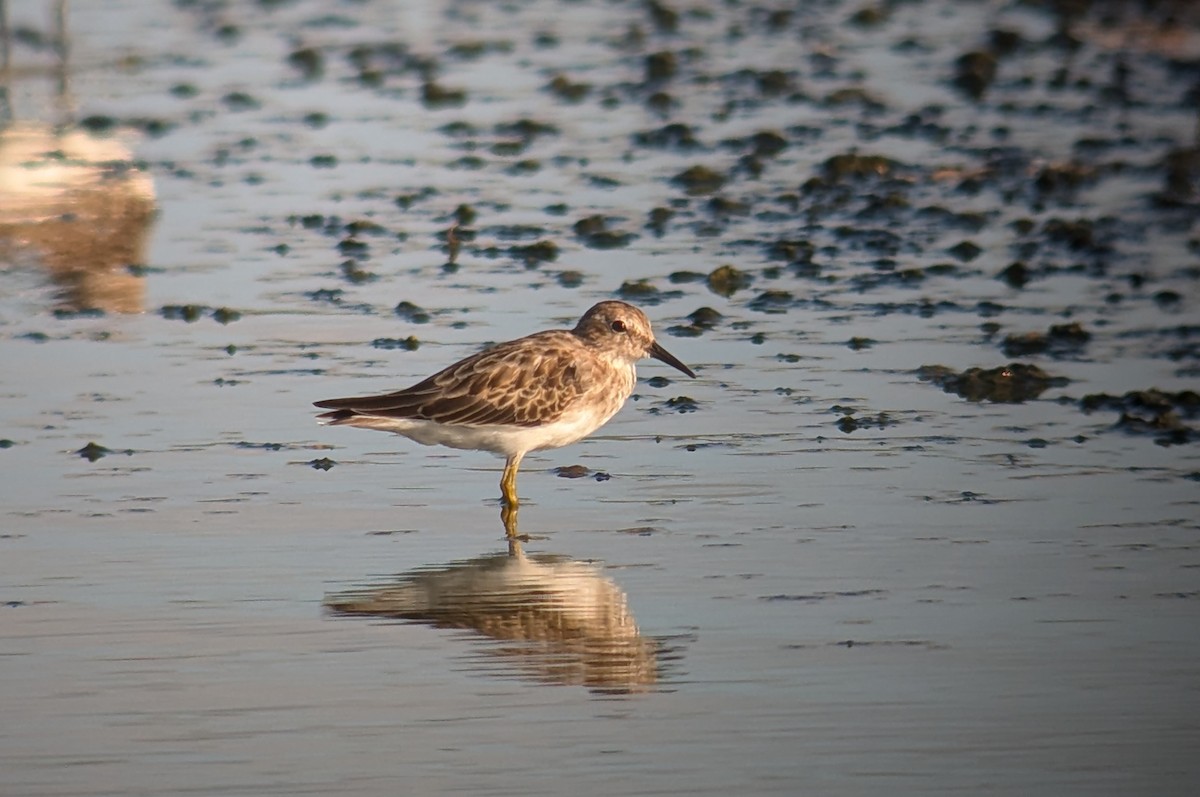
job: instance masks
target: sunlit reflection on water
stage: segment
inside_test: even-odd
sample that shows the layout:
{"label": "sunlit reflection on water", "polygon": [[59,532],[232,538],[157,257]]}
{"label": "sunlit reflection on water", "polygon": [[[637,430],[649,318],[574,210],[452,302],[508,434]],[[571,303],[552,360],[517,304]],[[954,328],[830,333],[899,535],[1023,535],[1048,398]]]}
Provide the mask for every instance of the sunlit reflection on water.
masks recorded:
{"label": "sunlit reflection on water", "polygon": [[486,668],[499,661],[523,678],[550,685],[581,685],[598,692],[623,693],[645,691],[664,682],[663,665],[670,653],[663,641],[642,635],[629,609],[626,594],[597,565],[552,554],[526,554],[517,540],[508,542],[509,550],[458,562],[415,569],[382,584],[371,585],[328,596],[324,605],[334,615],[391,618],[443,628],[468,630],[487,640],[478,659]]}
{"label": "sunlit reflection on water", "polygon": [[134,166],[132,152],[116,140],[96,137],[79,130],[61,132],[44,125],[22,124],[0,129],[0,262],[27,263],[41,267],[58,288],[58,310],[67,312],[96,311],[135,313],[144,309],[145,279],[135,271],[145,263],[145,251],[157,205],[152,178]]}

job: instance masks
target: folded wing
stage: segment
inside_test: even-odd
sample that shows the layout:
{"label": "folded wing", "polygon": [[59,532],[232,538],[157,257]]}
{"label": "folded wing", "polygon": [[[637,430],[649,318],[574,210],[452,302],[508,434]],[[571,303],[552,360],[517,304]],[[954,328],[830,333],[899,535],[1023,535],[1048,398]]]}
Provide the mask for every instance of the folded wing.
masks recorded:
{"label": "folded wing", "polygon": [[568,332],[556,330],[501,344],[465,359],[407,389],[382,395],[333,399],[314,402],[317,407],[333,410],[318,417],[332,424],[345,423],[358,416],[417,419],[450,425],[476,426],[501,425],[529,427],[557,420],[585,393],[587,376],[578,356],[582,344]]}

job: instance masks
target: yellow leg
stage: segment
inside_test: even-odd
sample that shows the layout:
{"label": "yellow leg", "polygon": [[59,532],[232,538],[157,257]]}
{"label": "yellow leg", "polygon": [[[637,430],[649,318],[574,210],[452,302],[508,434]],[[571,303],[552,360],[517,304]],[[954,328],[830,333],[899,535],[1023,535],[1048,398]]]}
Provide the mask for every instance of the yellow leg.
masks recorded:
{"label": "yellow leg", "polygon": [[510,544],[510,553],[512,544],[516,543],[519,536],[517,522],[518,508],[514,506],[505,505],[501,507],[501,518],[506,532],[506,536]]}
{"label": "yellow leg", "polygon": [[516,474],[524,454],[512,455],[507,459],[500,484],[502,493],[502,503],[508,507],[515,510],[519,504],[516,488]]}

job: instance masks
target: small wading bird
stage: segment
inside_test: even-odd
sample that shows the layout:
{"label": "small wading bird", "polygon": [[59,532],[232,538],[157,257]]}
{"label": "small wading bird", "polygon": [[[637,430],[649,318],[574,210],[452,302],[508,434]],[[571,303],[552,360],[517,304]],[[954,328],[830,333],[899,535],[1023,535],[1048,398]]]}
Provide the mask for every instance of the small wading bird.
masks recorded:
{"label": "small wading bird", "polygon": [[574,329],[548,330],[499,344],[460,361],[409,388],[388,394],[317,401],[314,406],[331,410],[318,418],[329,425],[346,425],[397,433],[424,445],[443,445],[458,449],[490,451],[507,457],[500,485],[506,525],[512,535],[517,505],[516,474],[527,452],[564,446],[586,437],[613,417],[632,393],[636,379],[635,362],[648,357],[661,360],[695,379],[695,373],[655,341],[649,320],[640,309],[621,301],[604,301],[587,310]]}

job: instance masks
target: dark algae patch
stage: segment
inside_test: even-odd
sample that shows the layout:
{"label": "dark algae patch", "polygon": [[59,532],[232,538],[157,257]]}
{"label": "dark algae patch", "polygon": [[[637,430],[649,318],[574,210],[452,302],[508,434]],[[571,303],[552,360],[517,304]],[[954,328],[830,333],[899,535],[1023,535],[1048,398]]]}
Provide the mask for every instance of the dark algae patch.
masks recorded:
{"label": "dark algae patch", "polygon": [[769,290],[761,293],[748,303],[749,310],[771,314],[784,313],[796,302],[795,298],[790,292],[782,290]]}
{"label": "dark algae patch", "polygon": [[222,307],[214,310],[211,317],[220,324],[225,325],[241,319],[242,315],[241,312],[227,308]]}
{"label": "dark algae patch", "polygon": [[552,241],[546,240],[526,245],[513,245],[508,248],[507,253],[512,258],[521,262],[528,268],[534,268],[542,263],[555,261],[559,255],[559,246]]}
{"label": "dark algae patch", "polygon": [[666,400],[656,407],[650,408],[652,413],[662,412],[689,413],[696,412],[700,407],[699,403],[693,398],[686,396],[677,396]]}
{"label": "dark algae patch", "polygon": [[677,337],[698,337],[704,333],[717,327],[724,318],[722,314],[710,307],[701,307],[687,316],[689,323],[685,325],[672,325],[667,328],[667,333]]}
{"label": "dark algae patch", "polygon": [[663,291],[656,286],[647,279],[627,280],[620,285],[616,292],[619,298],[635,303],[654,305],[669,299],[677,298],[683,294],[678,291]]}
{"label": "dark algae patch", "polygon": [[611,474],[603,471],[595,471],[583,465],[575,465],[555,467],[552,472],[560,478],[572,479],[591,478],[598,482],[606,481],[612,479]]}
{"label": "dark algae patch", "polygon": [[838,420],[836,426],[844,433],[849,434],[861,429],[868,429],[872,428],[883,429],[896,424],[897,420],[886,413],[880,413],[874,416],[868,415],[861,416],[850,414],[845,415]]}
{"label": "dark algae patch", "polygon": [[697,165],[677,174],[672,180],[673,183],[683,188],[688,194],[695,195],[711,194],[719,190],[726,182],[726,176],[711,168],[701,165]]}
{"label": "dark algae patch", "polygon": [[429,312],[413,303],[408,301],[402,301],[395,306],[393,311],[397,316],[404,320],[414,324],[423,324],[427,323],[431,320],[431,316]]}
{"label": "dark algae patch", "polygon": [[1188,443],[1200,440],[1200,430],[1184,421],[1195,421],[1200,414],[1200,394],[1190,390],[1172,392],[1155,389],[1129,391],[1120,397],[1107,394],[1093,394],[1085,396],[1080,400],[1080,409],[1089,414],[1100,411],[1116,412],[1119,416],[1113,427],[1129,434],[1153,436],[1155,443],[1166,446]]}
{"label": "dark algae patch", "polygon": [[719,267],[709,274],[706,280],[709,289],[720,296],[729,297],[738,291],[749,286],[754,277],[732,265],[727,264]]}
{"label": "dark algae patch", "polygon": [[115,454],[133,455],[133,451],[128,449],[121,451],[112,449],[94,442],[90,442],[82,448],[74,452],[79,457],[86,459],[90,462],[95,462],[104,457]]}
{"label": "dark algae patch", "polygon": [[635,234],[614,229],[609,226],[614,221],[602,215],[594,215],[578,220],[573,227],[575,233],[587,247],[597,249],[611,249],[625,247],[638,236]]}
{"label": "dark algae patch", "polygon": [[188,304],[190,305],[166,305],[161,308],[161,314],[165,319],[172,320],[182,320],[188,323],[193,323],[203,317],[208,308],[200,305]]}
{"label": "dark algae patch", "polygon": [[415,351],[420,347],[420,341],[414,336],[409,336],[405,338],[377,338],[372,341],[371,346],[378,349],[393,350]]}
{"label": "dark algae patch", "polygon": [[820,170],[822,179],[832,184],[878,178],[884,178],[894,175],[903,165],[891,158],[881,155],[866,155],[851,153],[829,157],[822,165]]}
{"label": "dark algae patch", "polygon": [[997,403],[1019,403],[1037,398],[1048,389],[1069,384],[1069,379],[1049,375],[1038,366],[1019,363],[1012,363],[1008,365],[990,369],[972,368],[959,372],[942,365],[926,365],[917,370],[917,377],[941,387],[944,391],[975,402],[989,401]]}
{"label": "dark algae patch", "polygon": [[1001,347],[1005,355],[1011,357],[1021,357],[1042,354],[1046,354],[1052,357],[1064,357],[1078,355],[1086,346],[1093,336],[1076,321],[1068,324],[1052,325],[1046,333],[1033,332],[1007,335],[1002,342]]}

